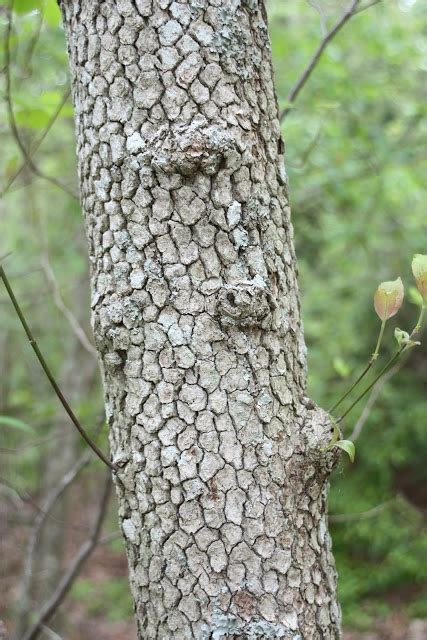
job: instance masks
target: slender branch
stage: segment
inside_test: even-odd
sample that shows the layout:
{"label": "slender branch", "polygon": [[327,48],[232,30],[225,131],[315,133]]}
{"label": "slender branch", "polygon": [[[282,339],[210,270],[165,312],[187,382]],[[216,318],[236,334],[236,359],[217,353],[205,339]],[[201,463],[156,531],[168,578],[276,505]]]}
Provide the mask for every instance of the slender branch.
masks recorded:
{"label": "slender branch", "polygon": [[29,41],[25,55],[23,64],[23,68],[27,76],[31,76],[31,65],[32,59],[40,37],[44,21],[44,14],[43,10],[39,10],[37,18],[38,18],[36,28],[32,36]]}
{"label": "slender branch", "polygon": [[11,91],[11,75],[10,71],[11,63],[10,43],[12,30],[12,12],[14,0],[10,0],[9,6],[7,10],[7,24],[5,34],[5,99],[10,130],[20,150],[26,164],[35,175],[51,183],[65,192],[69,195],[74,198],[78,197],[72,190],[55,178],[44,173],[36,166],[21,138],[16,121],[12,102]]}
{"label": "slender branch", "polygon": [[63,640],[63,638],[61,636],[45,625],[43,625],[42,629],[50,640]]}
{"label": "slender branch", "polygon": [[[33,572],[35,551],[40,535],[42,529],[52,510],[57,502],[78,476],[80,472],[90,461],[90,454],[86,450],[70,470],[64,475],[60,482],[47,497],[42,507],[36,516],[31,534],[26,550],[21,595],[19,601],[19,619],[21,620],[28,615],[29,609],[30,589]],[[20,636],[24,626],[21,622],[20,630],[15,630],[15,635]]]}
{"label": "slender branch", "polygon": [[394,497],[368,510],[359,513],[343,514],[329,515],[328,520],[330,522],[334,522],[338,523],[347,522],[357,521],[357,520],[370,518],[375,516],[382,511],[394,501]]}
{"label": "slender branch", "polygon": [[411,335],[411,339],[412,338],[418,334],[421,328],[423,321],[427,305],[426,303],[423,303],[418,321]]}
{"label": "slender branch", "polygon": [[[43,304],[46,299],[51,298],[52,294],[51,288],[47,289],[40,289],[40,291],[32,289],[31,291],[26,291],[22,294],[22,298],[25,298],[26,302],[22,304],[22,308],[25,312],[28,309],[33,309],[35,306]],[[65,286],[62,289],[63,293],[65,291],[71,294],[77,292],[77,295],[81,295],[80,287],[82,282],[86,282],[87,278],[80,279],[79,283]],[[0,299],[0,306],[3,305],[9,304],[9,300],[7,298],[3,299]],[[39,270],[34,267],[33,274]],[[22,274],[18,274],[14,277],[17,278]]]}
{"label": "slender branch", "polygon": [[[67,102],[71,92],[69,87],[64,93],[54,112],[41,135],[27,151],[27,155],[31,158],[39,148],[47,136],[60,114],[60,113]],[[1,193],[3,197],[10,189],[15,181],[20,175],[27,165],[26,158],[24,161],[14,173],[10,177],[5,187]]]}
{"label": "slender branch", "polygon": [[357,9],[354,13],[357,14],[362,12],[380,3],[383,0],[372,0],[372,1],[358,8]]}
{"label": "slender branch", "polygon": [[[355,15],[379,2],[380,0],[375,1],[362,7],[359,7],[360,0],[353,0],[341,16],[337,22],[326,34],[316,50],[301,76],[295,84],[288,95],[287,100],[288,105],[293,104],[310,77],[319,62],[322,55],[328,45],[339,32],[346,23]],[[281,123],[291,110],[291,106],[287,106],[281,111],[279,117]]]}
{"label": "slender branch", "polygon": [[[384,366],[380,372],[371,383],[354,401],[349,407],[336,421],[337,424],[341,422],[352,410],[365,396],[375,385],[381,378],[385,374],[388,372],[402,354],[409,349],[408,344],[403,344],[399,349]],[[424,303],[421,308],[420,315],[416,325],[409,337],[410,342],[417,335],[421,328],[423,319],[425,312],[426,306]],[[414,342],[413,344],[409,346],[414,346]]]}
{"label": "slender branch", "polygon": [[25,502],[22,497],[17,490],[13,487],[4,479],[0,477],[0,492],[5,493],[10,495],[13,501],[16,508],[20,508]]}
{"label": "slender branch", "polygon": [[402,367],[403,363],[399,363],[390,369],[373,387],[371,393],[359,419],[358,420],[355,425],[349,439],[355,442],[359,437],[363,428],[364,427],[377,400],[384,386]]}
{"label": "slender branch", "polygon": [[345,400],[366,375],[370,370],[373,365],[377,359],[379,350],[382,340],[384,332],[385,325],[385,321],[382,321],[378,339],[377,342],[374,353],[372,355],[366,367],[355,381],[334,404],[328,412],[331,413]]}
{"label": "slender branch", "polygon": [[[53,435],[47,436],[43,438],[38,439],[16,448],[12,448],[0,447],[0,453],[13,455],[17,455],[27,450],[38,447],[42,446],[48,443],[61,438],[65,440],[65,435],[61,433],[54,433]],[[71,437],[69,432],[69,434],[67,434],[67,438]]]}
{"label": "slender branch", "polygon": [[[55,433],[53,434],[33,441],[21,446],[17,448],[10,448],[0,447],[0,453],[13,454],[17,455],[18,454],[29,449],[41,446],[55,440],[61,439],[65,442],[70,436],[70,434]],[[103,412],[100,416],[99,421],[100,428],[105,422],[105,417]],[[33,420],[32,425],[34,426],[38,426]],[[99,430],[97,430],[98,435]]]}
{"label": "slender branch", "polygon": [[335,422],[340,423],[365,396],[375,385],[380,379],[394,364],[403,351],[404,346],[398,350],[384,366],[379,373],[369,385],[353,402],[347,409]]}
{"label": "slender branch", "polygon": [[76,317],[65,303],[62,297],[54,272],[50,263],[47,242],[45,242],[45,248],[42,260],[43,268],[47,279],[52,288],[53,298],[57,307],[63,314],[77,338],[83,347],[90,355],[96,359],[98,358],[97,351],[90,341],[86,333]]}
{"label": "slender branch", "polygon": [[35,640],[43,629],[43,625],[47,624],[63,601],[81,570],[85,562],[97,545],[100,535],[103,523],[107,513],[107,509],[112,485],[111,476],[108,472],[106,479],[98,513],[90,536],[87,541],[83,543],[73,561],[63,576],[58,585],[56,590],[43,607],[36,621],[24,636],[22,640]]}
{"label": "slender branch", "polygon": [[315,135],[311,141],[303,152],[300,158],[297,162],[293,164],[288,161],[286,166],[293,169],[299,170],[303,169],[317,145],[320,139],[322,134],[321,127],[319,127]]}
{"label": "slender branch", "polygon": [[360,382],[370,370],[373,364],[373,360],[370,360],[364,369],[355,381],[339,399],[335,403],[327,413],[332,413],[350,394],[353,390]]}
{"label": "slender branch", "polygon": [[0,277],[3,281],[5,287],[23,328],[44,372],[62,405],[82,437],[102,461],[113,470],[117,472],[117,466],[111,463],[108,459],[98,447],[90,438],[84,429],[65,398],[46,361],[38,346],[20,307],[7,277],[3,267],[0,264]]}
{"label": "slender branch", "polygon": [[116,530],[102,537],[99,541],[99,545],[105,545],[117,539],[122,538],[122,532],[118,530]]}
{"label": "slender branch", "polygon": [[372,354],[371,361],[375,361],[378,357],[379,351],[383,337],[386,323],[386,320],[382,320],[381,327],[374,353]]}

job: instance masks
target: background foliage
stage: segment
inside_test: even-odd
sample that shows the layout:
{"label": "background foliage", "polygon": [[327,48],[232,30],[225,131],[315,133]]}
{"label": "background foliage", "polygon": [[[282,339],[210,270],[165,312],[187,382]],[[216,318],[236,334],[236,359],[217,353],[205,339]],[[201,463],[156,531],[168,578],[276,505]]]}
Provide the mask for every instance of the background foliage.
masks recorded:
{"label": "background foliage", "polygon": [[[412,253],[427,253],[427,218],[425,214],[426,138],[427,6],[419,0],[385,0],[354,17],[331,44],[283,125],[291,195],[309,365],[309,393],[321,406],[328,407],[363,366],[374,347],[378,323],[372,307],[372,295],[379,281],[401,277],[412,285],[410,266]],[[411,616],[427,617],[427,531],[425,525],[427,505],[427,437],[425,405],[427,346],[415,350],[402,371],[385,385],[357,444],[357,461],[352,467],[345,460],[333,477],[329,512],[341,516],[331,523],[345,624],[357,628],[370,628],[374,618],[398,607]],[[0,219],[0,255],[13,252],[7,260],[8,273],[55,371],[62,372],[76,340],[75,333],[54,300],[55,287],[87,331],[89,306],[87,264],[79,203],[45,178],[38,177],[27,167],[10,183],[24,160],[9,127],[5,100],[1,107],[0,139],[2,145]],[[10,40],[12,101],[22,139],[40,170],[77,192],[72,109],[68,99],[37,151],[39,139],[68,90],[67,59],[55,0],[15,0],[14,27]],[[65,446],[72,437],[56,432],[58,407],[18,326],[4,291],[0,293],[0,415],[22,421],[28,429],[0,420],[2,493],[7,503],[14,491],[37,498],[42,492],[44,466],[57,436]],[[339,16],[344,3],[330,0],[288,2],[269,0],[270,25],[279,102],[286,107],[286,97],[326,30]],[[107,617],[108,601],[114,600],[112,618],[129,615],[126,580],[109,579],[104,598],[90,598],[86,616],[100,610]],[[95,425],[103,408],[98,379],[74,402],[85,425]],[[393,349],[392,332],[396,324],[406,329],[414,325],[417,309],[408,301],[396,320],[388,323],[385,348]],[[82,578],[72,596],[83,603],[94,590],[90,578]],[[7,527],[28,527],[28,518],[11,519]],[[91,356],[84,349],[74,367],[78,377],[82,363]],[[6,32],[4,1],[0,5],[1,29]],[[360,410],[347,421],[346,431],[350,434]],[[111,554],[121,554],[120,542],[109,546]],[[95,464],[89,484],[96,485],[97,469]],[[47,257],[57,280],[52,286]],[[97,440],[106,445],[105,429]],[[3,37],[2,48],[4,77],[5,46]],[[112,509],[110,529],[116,528]],[[13,601],[8,615],[13,618]]]}

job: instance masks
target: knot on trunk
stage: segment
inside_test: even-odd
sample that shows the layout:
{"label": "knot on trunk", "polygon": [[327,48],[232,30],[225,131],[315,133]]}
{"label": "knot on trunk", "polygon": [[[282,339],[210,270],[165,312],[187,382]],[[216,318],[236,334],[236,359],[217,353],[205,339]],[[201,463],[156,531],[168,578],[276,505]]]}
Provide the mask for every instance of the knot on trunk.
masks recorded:
{"label": "knot on trunk", "polygon": [[326,411],[317,406],[314,402],[307,398],[304,398],[304,415],[303,432],[306,444],[306,456],[318,465],[329,475],[339,458],[339,453],[337,449],[326,450],[331,440],[333,433],[333,425],[331,417]]}
{"label": "knot on trunk", "polygon": [[145,154],[151,158],[152,166],[163,171],[168,174],[178,173],[184,175],[192,175],[197,172],[202,172],[210,176],[217,172],[225,155],[233,149],[235,145],[232,135],[222,123],[209,124],[204,116],[196,116],[190,125],[185,125],[172,129],[166,126],[159,130],[157,134],[149,142],[150,147]]}
{"label": "knot on trunk", "polygon": [[224,324],[235,325],[243,327],[260,327],[266,329],[270,327],[272,323],[272,313],[277,307],[274,299],[265,282],[261,276],[257,275],[252,281],[244,281],[231,285],[225,285],[218,294],[218,309],[222,316],[221,320]]}

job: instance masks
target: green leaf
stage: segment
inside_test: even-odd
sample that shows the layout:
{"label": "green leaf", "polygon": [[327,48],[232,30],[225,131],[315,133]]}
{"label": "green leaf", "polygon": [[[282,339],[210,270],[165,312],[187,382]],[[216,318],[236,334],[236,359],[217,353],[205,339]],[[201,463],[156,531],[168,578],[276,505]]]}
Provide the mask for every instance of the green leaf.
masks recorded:
{"label": "green leaf", "polygon": [[[62,99],[62,94],[59,90],[43,91],[40,95],[34,96],[23,90],[14,92],[15,117],[18,125],[32,129],[42,129],[47,125]],[[68,103],[62,108],[60,116],[62,118],[72,115],[72,105]]]}
{"label": "green leaf", "polygon": [[333,433],[331,441],[328,446],[328,450],[329,449],[336,444],[335,443],[339,440],[341,434],[338,426],[334,421],[333,424]]}
{"label": "green leaf", "polygon": [[17,124],[24,127],[34,129],[41,129],[45,127],[49,122],[50,116],[49,112],[45,110],[34,108],[36,109],[26,109],[16,110],[15,116]]}
{"label": "green leaf", "polygon": [[416,287],[413,286],[409,288],[408,299],[409,297],[410,302],[418,306],[422,306],[423,302],[423,299],[421,294]]}
{"label": "green leaf", "polygon": [[9,416],[0,415],[0,425],[8,426],[12,428],[17,429],[29,433],[33,433],[34,431],[33,427],[22,421],[16,418]]}
{"label": "green leaf", "polygon": [[352,463],[354,462],[355,456],[355,446],[353,442],[349,440],[340,440],[336,442],[335,442],[333,446],[338,447],[343,450],[347,453]]}
{"label": "green leaf", "polygon": [[332,419],[332,437],[329,443],[326,447],[321,450],[323,451],[329,451],[335,444],[339,439],[341,434],[338,426]]}
{"label": "green leaf", "polygon": [[427,255],[419,254],[415,254],[412,263],[412,268],[413,274],[415,278],[417,287],[422,297],[424,302],[427,302]]}
{"label": "green leaf", "polygon": [[349,376],[351,371],[349,365],[340,357],[338,356],[333,359],[333,367],[336,373],[342,378],[346,378]]}

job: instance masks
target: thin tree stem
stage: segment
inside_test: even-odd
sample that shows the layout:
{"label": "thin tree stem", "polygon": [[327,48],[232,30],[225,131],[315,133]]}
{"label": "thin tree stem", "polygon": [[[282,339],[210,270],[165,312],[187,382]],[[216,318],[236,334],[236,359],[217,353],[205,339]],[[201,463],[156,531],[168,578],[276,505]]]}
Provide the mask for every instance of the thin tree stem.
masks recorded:
{"label": "thin tree stem", "polygon": [[[361,0],[353,0],[350,6],[346,9],[337,22],[325,36],[320,43],[302,74],[288,95],[287,100],[288,105],[292,105],[307,82],[319,62],[324,51],[333,38],[337,35],[344,25],[355,15],[381,2],[381,0],[374,0],[363,6],[359,6]],[[279,117],[281,123],[292,109],[292,106],[287,106],[280,112]]]}
{"label": "thin tree stem", "polygon": [[361,381],[369,371],[373,365],[373,361],[371,359],[365,368],[356,380],[346,391],[336,402],[327,413],[332,413],[350,394],[354,389]]}
{"label": "thin tree stem", "polygon": [[22,155],[24,162],[34,174],[61,189],[70,196],[74,198],[79,198],[71,189],[52,176],[46,174],[35,164],[22,140],[16,120],[12,101],[11,84],[11,49],[10,44],[12,32],[12,20],[14,0],[10,0],[6,13],[7,17],[7,22],[5,34],[4,52],[5,62],[5,101],[10,130]]}
{"label": "thin tree stem", "polygon": [[377,359],[381,343],[383,338],[386,321],[387,320],[382,320],[381,327],[379,335],[375,349],[374,353],[373,353],[371,358],[371,362],[375,361]]}
{"label": "thin tree stem", "polygon": [[[301,76],[296,83],[290,92],[287,98],[287,103],[292,104],[296,99],[298,95],[308,80],[318,63],[324,51],[329,43],[336,35],[346,23],[356,13],[360,0],[352,0],[350,6],[346,9],[337,22],[325,36],[319,45]],[[283,109],[278,117],[281,123],[292,108],[288,106]]]}
{"label": "thin tree stem", "polygon": [[68,402],[65,398],[48,365],[44,357],[39,348],[35,339],[25,318],[4,270],[0,264],[0,278],[2,279],[13,306],[30,343],[35,353],[44,372],[62,405],[76,428],[82,437],[103,462],[114,471],[117,471],[117,467],[111,462],[90,438],[82,426],[79,420],[71,408]]}
{"label": "thin tree stem", "polygon": [[[407,350],[408,346],[407,344],[403,344],[390,360],[388,361],[380,372],[367,388],[358,396],[350,406],[336,421],[337,423],[341,422],[375,385],[380,379],[394,364],[403,353]],[[420,331],[424,317],[426,305],[423,303],[417,323],[410,335],[411,340]]]}
{"label": "thin tree stem", "polygon": [[336,402],[333,406],[328,412],[331,413],[345,400],[366,375],[369,371],[376,360],[378,356],[379,349],[382,341],[386,321],[382,321],[381,327],[375,350],[365,368],[356,380],[344,393]]}
{"label": "thin tree stem", "polygon": [[384,366],[380,372],[371,383],[354,401],[350,406],[336,421],[338,423],[342,421],[352,410],[365,396],[372,388],[378,381],[388,370],[395,362],[401,354],[404,348],[405,347],[401,347],[394,355]]}
{"label": "thin tree stem", "polygon": [[19,600],[18,617],[18,622],[14,634],[15,640],[20,640],[22,633],[26,627],[28,617],[30,613],[30,596],[36,548],[43,527],[56,503],[77,477],[80,472],[90,461],[90,453],[86,450],[76,463],[73,466],[63,477],[58,486],[53,489],[49,494],[43,504],[35,519],[34,524],[27,547],[22,583],[22,589]]}
{"label": "thin tree stem", "polygon": [[[34,142],[28,150],[28,155],[31,159],[41,145],[51,129],[60,114],[61,111],[70,96],[71,90],[67,89],[64,93],[61,99],[40,137]],[[27,162],[24,158],[24,162],[19,167],[11,176],[0,195],[3,196],[9,191],[15,181],[20,175],[27,165]]]}
{"label": "thin tree stem", "polygon": [[411,335],[411,337],[415,336],[420,330],[422,325],[426,308],[426,304],[424,303],[423,303],[418,321],[416,326],[413,331]]}

